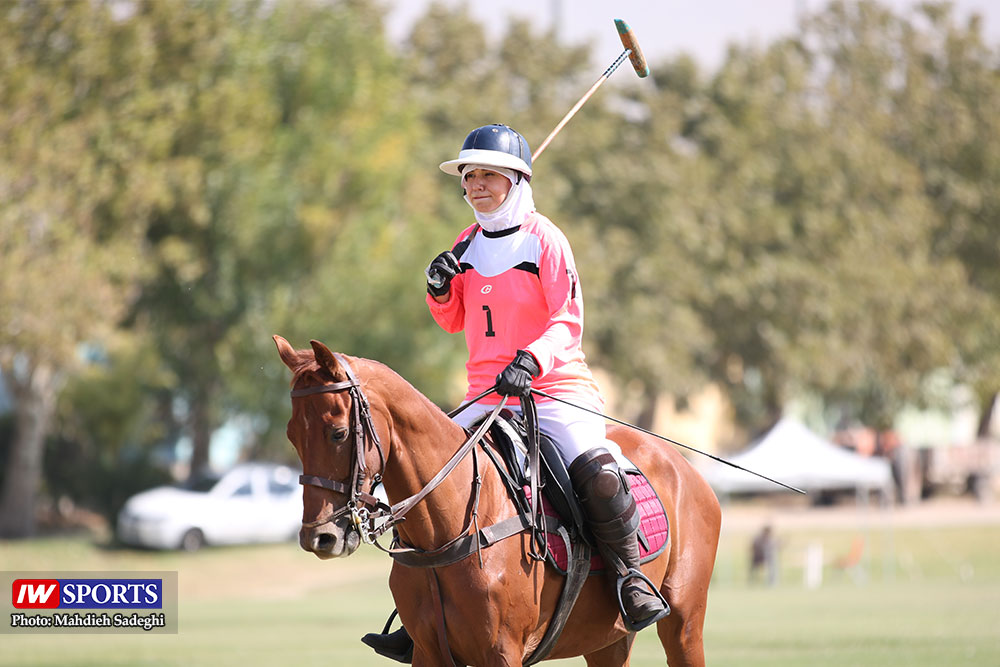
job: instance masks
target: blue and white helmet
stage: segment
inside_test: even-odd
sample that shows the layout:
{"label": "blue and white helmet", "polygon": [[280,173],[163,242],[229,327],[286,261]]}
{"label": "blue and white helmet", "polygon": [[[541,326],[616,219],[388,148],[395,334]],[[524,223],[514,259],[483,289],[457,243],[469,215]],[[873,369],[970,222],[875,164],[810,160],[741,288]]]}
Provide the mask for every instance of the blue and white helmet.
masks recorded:
{"label": "blue and white helmet", "polygon": [[531,154],[527,141],[517,132],[508,126],[500,124],[493,124],[480,127],[474,130],[467,136],[457,159],[450,160],[440,164],[440,169],[448,174],[460,176],[462,166],[472,164],[487,167],[498,167],[510,169],[524,174],[529,180],[532,173],[531,164]]}

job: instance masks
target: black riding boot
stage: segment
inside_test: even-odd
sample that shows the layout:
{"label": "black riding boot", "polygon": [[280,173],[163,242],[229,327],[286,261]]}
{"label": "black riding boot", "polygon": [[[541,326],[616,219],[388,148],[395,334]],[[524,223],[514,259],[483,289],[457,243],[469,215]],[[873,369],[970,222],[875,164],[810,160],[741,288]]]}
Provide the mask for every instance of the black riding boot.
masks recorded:
{"label": "black riding boot", "polygon": [[407,664],[412,663],[414,644],[405,627],[401,627],[396,631],[389,633],[388,629],[396,612],[394,611],[381,634],[377,633],[368,633],[362,637],[362,642],[374,649],[380,655]]}
{"label": "black riding boot", "polygon": [[569,467],[570,478],[586,515],[587,524],[597,541],[599,550],[616,577],[616,589],[621,607],[623,621],[629,630],[638,631],[668,615],[670,610],[665,600],[641,572],[639,548],[637,537],[640,519],[634,499],[613,455],[604,448],[596,448],[578,456]]}

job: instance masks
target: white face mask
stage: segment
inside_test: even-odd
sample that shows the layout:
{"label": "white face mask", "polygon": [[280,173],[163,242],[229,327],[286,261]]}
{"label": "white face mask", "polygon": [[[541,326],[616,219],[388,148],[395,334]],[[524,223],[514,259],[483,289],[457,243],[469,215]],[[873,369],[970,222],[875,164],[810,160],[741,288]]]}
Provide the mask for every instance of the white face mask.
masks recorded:
{"label": "white face mask", "polygon": [[[511,181],[511,188],[503,203],[495,210],[484,213],[473,209],[476,220],[484,230],[492,232],[499,231],[520,225],[528,215],[535,210],[531,186],[523,176],[519,178],[516,172],[510,169],[481,165],[469,164],[463,166],[461,171],[463,180],[466,172],[475,169],[485,169],[502,174]],[[472,208],[472,204],[466,194],[465,199]]]}

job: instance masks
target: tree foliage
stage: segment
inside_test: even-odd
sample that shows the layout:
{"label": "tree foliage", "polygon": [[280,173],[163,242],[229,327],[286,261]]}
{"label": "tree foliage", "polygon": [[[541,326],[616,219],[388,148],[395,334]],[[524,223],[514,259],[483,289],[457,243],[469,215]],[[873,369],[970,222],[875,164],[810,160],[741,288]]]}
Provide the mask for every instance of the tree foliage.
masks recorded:
{"label": "tree foliage", "polygon": [[15,405],[16,429],[5,470],[0,501],[0,535],[20,536],[34,531],[34,501],[39,488],[45,435],[49,432],[61,388],[80,363],[79,345],[90,340],[114,340],[115,324],[127,306],[142,273],[140,235],[128,222],[149,212],[149,198],[141,179],[145,166],[142,153],[114,140],[120,129],[118,122],[128,107],[128,65],[139,56],[142,47],[105,7],[73,2],[49,3],[13,2],[0,9],[0,160],[0,249],[3,277],[0,281],[0,372]]}
{"label": "tree foliage", "polygon": [[[276,361],[270,334],[281,333],[300,346],[317,337],[340,351],[385,361],[443,406],[458,400],[464,345],[436,328],[423,303],[423,268],[472,219],[455,180],[436,170],[474,126],[510,123],[536,146],[601,72],[588,44],[567,44],[528,21],[514,20],[491,33],[464,7],[433,3],[401,45],[387,42],[382,4],[365,0],[294,0],[19,2],[0,8],[0,371],[15,408],[15,431],[3,469],[0,533],[26,534],[45,467],[49,493],[65,493],[113,512],[117,497],[74,488],[58,461],[91,460],[104,476],[185,435],[194,442],[194,467],[206,463],[211,433],[234,415],[252,417],[252,455],[287,455],[282,433],[287,404],[285,368]],[[588,307],[585,347],[592,361],[640,392],[642,420],[662,393],[684,399],[712,382],[725,390],[740,424],[754,432],[775,419],[793,398],[808,392],[841,417],[884,428],[903,404],[926,400],[927,378],[945,373],[974,387],[987,416],[1000,382],[1000,245],[995,240],[1000,204],[1000,55],[975,16],[960,24],[949,5],[930,3],[901,14],[873,2],[836,2],[804,19],[794,33],[762,46],[733,45],[719,70],[705,73],[686,55],[653,64],[651,81],[619,74],[589,101],[535,165],[535,201],[574,244]],[[52,435],[55,457],[43,467],[45,436]]]}

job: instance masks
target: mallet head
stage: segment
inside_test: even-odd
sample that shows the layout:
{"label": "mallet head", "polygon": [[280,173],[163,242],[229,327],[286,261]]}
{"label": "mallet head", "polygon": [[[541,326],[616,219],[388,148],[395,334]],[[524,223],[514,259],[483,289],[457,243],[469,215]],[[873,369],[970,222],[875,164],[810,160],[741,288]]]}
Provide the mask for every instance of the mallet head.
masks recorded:
{"label": "mallet head", "polygon": [[615,24],[624,48],[630,50],[629,59],[638,76],[641,78],[648,76],[650,70],[636,40],[634,33],[625,21],[621,19],[615,19]]}

